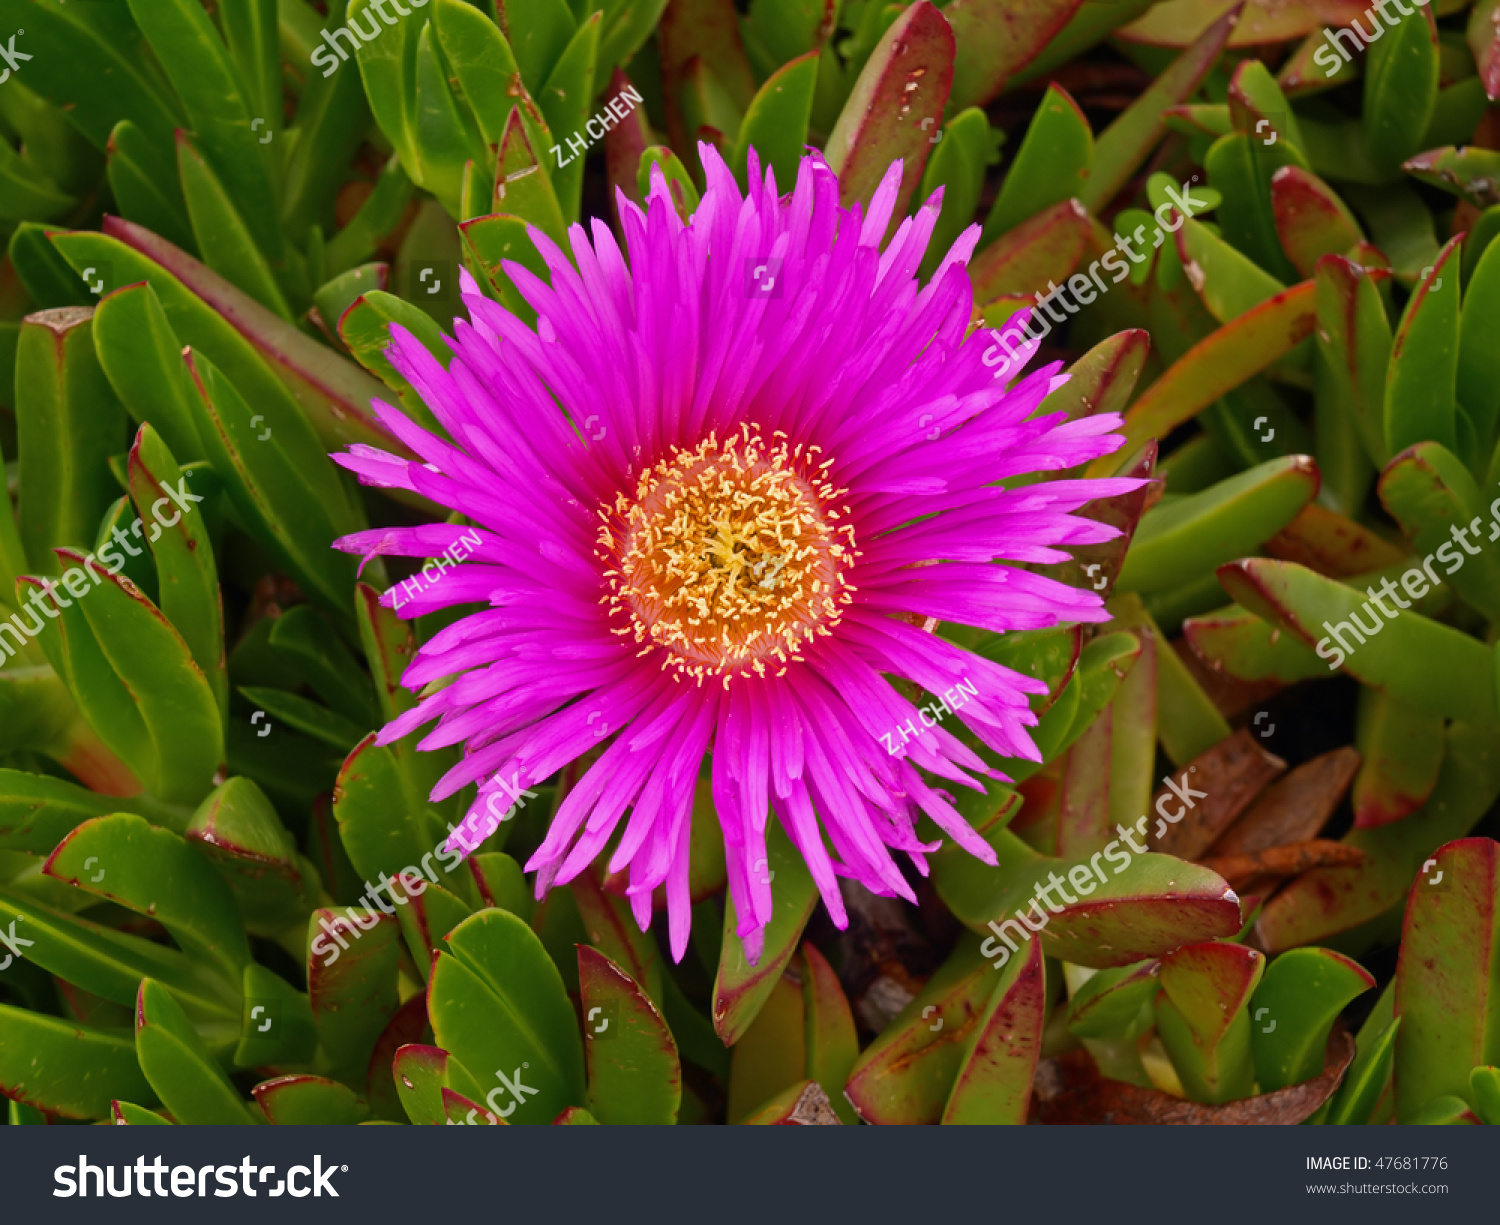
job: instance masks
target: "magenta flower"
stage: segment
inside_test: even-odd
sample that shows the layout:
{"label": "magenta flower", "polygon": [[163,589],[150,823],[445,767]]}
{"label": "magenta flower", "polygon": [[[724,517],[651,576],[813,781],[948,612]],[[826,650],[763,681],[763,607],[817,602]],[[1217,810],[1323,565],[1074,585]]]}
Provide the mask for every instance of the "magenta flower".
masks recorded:
{"label": "magenta flower", "polygon": [[952,714],[998,754],[1036,760],[1027,696],[1042,686],[924,630],[944,620],[1000,631],[1109,619],[1098,596],[998,562],[1043,563],[1066,559],[1056,546],[1104,541],[1116,530],[1068,513],[1139,482],[1059,480],[1007,491],[994,483],[1017,474],[1069,468],[1119,448],[1118,416],[1032,416],[1059,380],[1052,365],[1008,390],[984,359],[988,334],[970,335],[974,304],[965,265],[979,235],[971,226],[924,287],[914,277],[940,211],[934,196],[879,249],[897,199],[902,164],[893,163],[865,215],[840,206],[838,183],[818,154],[805,157],[786,197],[751,153],[748,198],[711,146],[701,145],[708,187],[691,222],[683,224],[657,171],[645,212],[620,197],[625,253],[601,220],[569,232],[575,265],[539,231],[530,231],[551,272],[551,287],[512,263],[505,270],[538,314],[534,331],[463,279],[472,324],[457,320],[448,371],[404,329],[394,327],[391,357],[453,439],[440,440],[378,400],[379,416],[425,463],[357,446],[337,459],[367,483],[413,490],[479,525],[375,529],[336,542],[345,551],[432,558],[462,535],[481,540],[470,559],[401,605],[408,618],[463,602],[489,605],[443,630],[421,649],[402,680],[411,689],[456,676],[378,735],[384,745],[436,719],[420,748],[465,744],[466,756],[434,788],[434,800],[477,782],[479,795],[449,842],[468,853],[493,831],[515,795],[603,744],[603,751],[567,794],[527,870],[537,872],[537,895],[580,874],[625,823],[608,868],[628,871],[628,897],[644,930],[657,886],[665,885],[672,956],[681,959],[689,933],[688,846],[693,789],[706,754],[744,950],[758,959],[773,887],[758,871],[771,812],[804,858],[835,924],[847,923],[836,877],[849,875],[879,894],[915,897],[892,853],[927,871],[917,813],[985,863],[995,859],[933,780],[976,788],[992,771],[944,725],[927,728],[892,677],[939,695],[963,682],[976,693]]}

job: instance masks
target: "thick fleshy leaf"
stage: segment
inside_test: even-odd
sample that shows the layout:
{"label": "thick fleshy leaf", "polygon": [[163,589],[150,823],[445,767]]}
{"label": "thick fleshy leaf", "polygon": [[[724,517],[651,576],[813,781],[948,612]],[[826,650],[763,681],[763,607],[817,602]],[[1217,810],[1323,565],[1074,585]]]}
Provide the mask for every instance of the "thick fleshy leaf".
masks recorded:
{"label": "thick fleshy leaf", "polygon": [[811,943],[803,942],[798,964],[802,980],[805,1055],[808,1075],[823,1087],[840,1118],[847,1124],[857,1123],[857,1117],[841,1091],[860,1052],[851,1009],[837,976],[822,954]]}
{"label": "thick fleshy leaf", "polygon": [[129,414],[143,424],[148,417],[177,461],[186,462],[203,458],[205,452],[197,434],[191,382],[180,356],[182,347],[150,283],[136,283],[105,295],[95,313],[93,328],[100,363]]}
{"label": "thick fleshy leaf", "polygon": [[731,0],[680,0],[665,7],[656,34],[668,133],[672,144],[679,149],[690,149],[696,133],[688,128],[683,96],[685,80],[694,67],[694,60],[720,84],[727,105],[740,114],[747,108],[756,89],[755,75],[741,37],[739,17]]}
{"label": "thick fleshy leaf", "polygon": [[1438,780],[1446,747],[1443,717],[1402,702],[1378,690],[1360,688],[1355,741],[1363,760],[1351,796],[1357,828],[1373,828],[1403,819],[1426,804]]}
{"label": "thick fleshy leaf", "polygon": [[[1305,281],[1278,294],[1226,324],[1196,344],[1139,396],[1127,416],[1124,429],[1126,444],[1118,454],[1127,454],[1150,438],[1161,438],[1215,401],[1282,358],[1310,335],[1314,326],[1314,283]],[[1091,466],[1089,475],[1108,474],[1115,465],[1107,457]]]}
{"label": "thick fleshy leaf", "polygon": [[1409,551],[1365,526],[1313,501],[1284,529],[1266,543],[1266,551],[1270,556],[1303,564],[1325,576],[1343,579],[1363,574],[1372,570],[1397,565],[1409,556]]}
{"label": "thick fleshy leaf", "polygon": [[1316,175],[1295,165],[1287,165],[1276,171],[1271,178],[1271,201],[1277,232],[1286,255],[1303,278],[1314,276],[1320,259],[1325,255],[1346,253],[1364,238],[1357,221],[1338,195]]}
{"label": "thick fleshy leaf", "polygon": [[10,769],[0,769],[0,850],[19,851],[45,855],[51,852],[67,833],[86,820],[119,811],[136,812],[154,823],[182,833],[189,813],[144,799],[128,799],[101,794],[60,778]]}
{"label": "thick fleshy leaf", "polygon": [[1282,282],[1260,268],[1258,264],[1201,223],[1185,219],[1176,234],[1176,248],[1185,273],[1211,315],[1222,324],[1228,322],[1284,290]]}
{"label": "thick fleshy leaf", "polygon": [[1004,91],[1009,80],[1040,53],[1077,12],[1081,0],[955,0],[942,11],[952,29],[956,52],[953,71],[953,104],[956,109],[987,104]]}
{"label": "thick fleshy leaf", "polygon": [[1319,385],[1319,399],[1330,398],[1335,413],[1354,425],[1372,463],[1383,466],[1391,454],[1386,441],[1384,408],[1386,380],[1392,345],[1392,331],[1377,286],[1389,274],[1365,268],[1356,261],[1335,255],[1319,259],[1316,272],[1317,343],[1322,369],[1328,376],[1327,390]]}
{"label": "thick fleshy leaf", "polygon": [[152,1111],[128,1102],[114,1101],[111,1105],[112,1122],[116,1125],[172,1125],[170,1120]]}
{"label": "thick fleshy leaf", "polygon": [[257,244],[228,190],[185,133],[180,133],[177,142],[179,174],[198,251],[207,266],[236,285],[258,303],[284,320],[291,320],[291,310],[270,266]]}
{"label": "thick fleshy leaf", "polygon": [[459,856],[439,850],[447,833],[444,818],[457,816],[452,804],[434,805],[426,798],[446,762],[430,760],[437,755],[418,753],[412,745],[376,746],[373,731],[348,757],[338,775],[333,804],[341,841],[357,871],[368,880],[376,880],[381,873],[422,873],[442,883],[458,866]]}
{"label": "thick fleshy leaf", "polygon": [[1050,84],[1007,171],[1000,191],[985,221],[982,242],[998,237],[1046,209],[1075,197],[1083,198],[1093,159],[1093,133],[1085,116],[1068,92],[1055,83]]}
{"label": "thick fleshy leaf", "polygon": [[149,978],[142,981],[135,1011],[135,1045],[140,1068],[166,1109],[180,1124],[240,1124],[259,1121],[220,1067],[216,1064],[178,1003],[162,985]]}
{"label": "thick fleshy leaf", "polygon": [[926,202],[939,187],[943,192],[942,209],[917,274],[923,280],[930,278],[949,249],[971,222],[978,206],[990,165],[997,160],[990,125],[983,111],[976,107],[961,111],[929,139],[938,141],[928,161],[917,196],[918,201]]}
{"label": "thick fleshy leaf", "polygon": [[662,1007],[663,995],[661,956],[655,940],[649,932],[642,932],[632,916],[630,905],[623,899],[603,889],[591,871],[584,871],[570,886],[591,945],[627,974],[634,983],[639,985],[657,1008]]}
{"label": "thick fleshy leaf", "polygon": [[886,31],[858,77],[826,145],[828,165],[838,177],[842,202],[848,206],[859,200],[867,208],[893,161],[899,158],[904,164],[891,225],[904,215],[920,179],[930,150],[929,129],[941,121],[953,81],[955,40],[948,21],[928,0],[918,0]]}
{"label": "thick fleshy leaf", "polygon": [[1280,631],[1259,617],[1235,606],[1221,612],[1187,619],[1183,625],[1183,634],[1195,653],[1212,668],[1221,669],[1231,677],[1250,682],[1271,679],[1284,683],[1325,676],[1328,666],[1299,640]]}
{"label": "thick fleshy leaf", "polygon": [[[1052,282],[1062,282],[1079,262],[1089,233],[1089,214],[1078,200],[1070,198],[1046,209],[1018,225],[985,247],[969,269],[977,300],[990,304],[1003,297],[1040,293]],[[1051,332],[1051,324],[1042,310],[1033,310],[1033,319],[1044,335]],[[1007,303],[993,319],[986,315],[987,323],[1002,324],[1017,307]]]}
{"label": "thick fleshy leaf", "polygon": [[964,1057],[940,1119],[943,1124],[1019,1124],[1025,1122],[1030,1105],[1033,1081],[1041,1049],[1046,1006],[1044,962],[1040,944],[1033,943],[1025,955],[1000,972],[982,1018],[965,1047]]}
{"label": "thick fleshy leaf", "polygon": [[405,449],[376,418],[369,399],[380,394],[379,385],[348,360],[281,319],[200,262],[158,236],[121,218],[107,217],[103,234],[79,231],[55,236],[52,243],[81,275],[85,267],[103,265],[113,268],[113,288],[145,281],[151,285],[179,342],[204,352],[261,411],[275,432],[316,434],[329,449],[362,442],[405,455]]}
{"label": "thick fleshy leaf", "polygon": [[675,1124],[681,1101],[681,1072],[676,1043],[660,1012],[640,986],[606,956],[587,946],[578,948],[578,955],[589,1089],[588,1104],[591,1114],[603,1124]]}
{"label": "thick fleshy leaf", "polygon": [[726,1120],[732,1124],[741,1123],[786,1091],[804,1082],[809,1075],[805,1045],[806,1019],[803,993],[789,971],[778,979],[758,1011],[754,1020],[731,1050],[726,1111]]}
{"label": "thick fleshy leaf", "polygon": [[539,156],[528,135],[518,107],[512,111],[499,147],[492,204],[479,212],[502,212],[518,216],[539,228],[559,246],[566,244],[563,214],[548,173],[539,163]]}
{"label": "thick fleshy leaf", "polygon": [[[252,123],[254,116],[231,60],[206,11],[192,0],[129,0],[131,12],[184,105],[192,127],[256,243],[282,275],[288,275],[292,252],[279,225],[271,156]],[[279,119],[257,116],[279,128]]]}
{"label": "thick fleshy leaf", "polygon": [[[1443,577],[1469,605],[1490,619],[1500,617],[1500,564],[1482,546],[1480,512],[1485,510],[1482,491],[1459,459],[1436,442],[1421,442],[1396,456],[1382,474],[1377,490],[1386,509],[1402,527],[1418,553],[1427,555],[1422,563],[1411,567],[1412,580],[1403,582],[1408,588],[1421,590],[1428,586],[1423,566],[1430,572],[1434,553],[1444,564]],[[1489,539],[1500,538],[1500,518],[1491,518]],[[1476,538],[1473,546],[1467,541],[1471,531]],[[1460,555],[1454,545],[1464,546]]]}
{"label": "thick fleshy leaf", "polygon": [[356,564],[351,556],[330,550],[332,540],[363,527],[362,514],[345,499],[343,480],[310,433],[268,424],[270,438],[263,431],[264,414],[255,413],[237,388],[201,353],[189,350],[185,358],[193,381],[197,431],[237,513],[254,535],[288,567],[301,586],[331,610],[347,616]]}
{"label": "thick fleshy leaf", "polygon": [[[1304,36],[1324,25],[1345,26],[1366,11],[1362,0],[1290,0],[1286,3],[1263,4],[1252,1],[1247,6],[1230,42],[1235,47],[1283,41]],[[1121,32],[1121,37],[1128,41],[1163,47],[1185,46],[1200,36],[1203,29],[1221,15],[1224,5],[1218,2],[1206,3],[1202,0],[1165,0]]]}
{"label": "thick fleshy leaf", "polygon": [[1159,990],[1160,962],[1150,960],[1134,965],[1094,972],[1074,993],[1067,1006],[1065,1023],[1069,1033],[1082,1039],[1136,1038],[1149,1027],[1151,1014],[1143,1015]]}
{"label": "thick fleshy leaf", "polygon": [[0,1003],[0,1090],[12,1100],[68,1119],[106,1119],[113,1099],[155,1100],[152,1088],[138,1067],[134,1042],[124,1033],[94,1029],[23,1008]]}
{"label": "thick fleshy leaf", "polygon": [[270,1123],[278,1125],[351,1125],[360,1123],[369,1117],[369,1109],[348,1087],[322,1077],[300,1074],[279,1077],[257,1084],[251,1092]]}
{"label": "thick fleshy leaf", "polygon": [[[598,66],[598,49],[603,13],[593,13],[581,23],[536,98],[555,143],[588,137],[586,126],[590,118],[589,106],[594,93],[593,84]],[[583,181],[583,155],[577,153],[561,166],[555,156],[548,172],[564,217],[570,219],[578,217]]]}
{"label": "thick fleshy leaf", "polygon": [[[1095,855],[1074,860],[1042,856],[1004,829],[987,837],[999,853],[1000,869],[985,868],[981,880],[970,882],[934,875],[939,894],[965,925],[982,932],[992,919],[1007,933],[986,943],[985,956],[1000,956],[1002,965],[1014,954],[1016,939],[1031,939],[1015,913],[1036,914],[1042,921],[1040,935],[1045,953],[1076,964],[1102,968],[1130,964],[1188,943],[1232,935],[1241,925],[1239,901],[1216,874],[1171,857],[1127,850],[1133,837],[1144,848],[1145,816],[1135,826]],[[1053,890],[1062,891],[1054,911]],[[1081,896],[1067,893],[1070,884]]]}
{"label": "thick fleshy leaf", "polygon": [[1179,58],[1159,74],[1148,88],[1124,110],[1098,138],[1090,181],[1083,200],[1089,207],[1100,211],[1136,172],[1165,133],[1164,113],[1169,106],[1190,99],[1212,68],[1240,20],[1240,5],[1233,5],[1206,26]]}
{"label": "thick fleshy leaf", "polygon": [[16,352],[16,426],[19,445],[17,522],[30,566],[41,573],[57,573],[57,563],[49,551],[58,545],[88,546],[114,492],[106,460],[125,448],[125,415],[100,366],[93,343],[92,310],[68,307],[31,314],[22,325]]}
{"label": "thick fleshy leaf", "polygon": [[205,859],[179,835],[153,826],[132,814],[116,814],[87,821],[70,833],[46,861],[44,874],[154,919],[164,926],[181,948],[214,964],[236,984],[250,958],[246,937],[232,893]]}
{"label": "thick fleshy leaf", "polygon": [[1188,1094],[1194,1101],[1215,1104],[1252,1096],[1256,1071],[1251,1052],[1251,1026],[1246,1007],[1266,967],[1264,954],[1241,945],[1217,942],[1194,944],[1163,956],[1159,977],[1161,992],[1155,1000],[1157,1031]]}
{"label": "thick fleshy leaf", "polygon": [[[1456,375],[1456,392],[1458,401],[1473,423],[1479,455],[1487,457],[1491,453],[1500,424],[1500,364],[1493,345],[1486,344],[1484,322],[1500,309],[1500,249],[1492,241],[1484,250],[1467,281],[1460,324],[1459,348]],[[1466,265],[1472,257],[1472,248],[1465,258]]]}
{"label": "thick fleshy leaf", "polygon": [[1375,985],[1375,978],[1353,960],[1325,948],[1299,948],[1282,953],[1269,964],[1251,1002],[1252,1018],[1251,1039],[1257,1083],[1262,1094],[1315,1078],[1322,1069],[1324,1051],[1334,1023],[1347,1004]]}
{"label": "thick fleshy leaf", "polygon": [[27,4],[8,6],[28,25],[24,43],[30,57],[26,74],[27,86],[67,112],[73,125],[100,151],[105,150],[113,127],[124,114],[144,131],[156,156],[152,169],[159,179],[171,181],[171,144],[174,129],[184,125],[180,106],[151,70],[143,53],[144,41],[126,6],[80,6]]}
{"label": "thick fleshy leaf", "polygon": [[1470,1081],[1472,1067],[1500,1063],[1500,1004],[1496,1000],[1500,977],[1500,845],[1485,837],[1455,841],[1435,850],[1413,888],[1405,917],[1396,976],[1394,1007],[1402,1026],[1397,1036],[1394,1067],[1397,1116],[1401,1122],[1413,1121],[1419,1109],[1436,1096],[1452,1094],[1476,1106]]}
{"label": "thick fleshy leaf", "polygon": [[985,1014],[987,1003],[995,991],[996,975],[980,954],[976,937],[963,935],[956,950],[918,994],[858,1057],[845,1086],[845,1094],[865,1122],[881,1124],[938,1123],[965,1055],[965,1049]]}
{"label": "thick fleshy leaf", "polygon": [[744,189],[747,151],[752,148],[756,149],[762,168],[774,169],[777,184],[791,186],[796,180],[798,162],[804,151],[818,73],[819,58],[817,52],[809,52],[783,65],[765,81],[750,104],[740,128],[730,166]]}
{"label": "thick fleshy leaf", "polygon": [[187,840],[197,843],[232,889],[249,933],[273,938],[294,925],[301,927],[315,900],[293,838],[260,788],[249,778],[237,777],[227,780],[202,802],[186,829]]}
{"label": "thick fleshy leaf", "polygon": [[401,1047],[396,1053],[392,1067],[392,1073],[403,1108],[413,1124],[437,1125],[444,1122],[441,1090],[446,1087],[446,1076],[449,1057],[446,1051],[429,1045],[412,1044]]}
{"label": "thick fleshy leaf", "polygon": [[[130,581],[108,572],[114,563],[107,546],[100,551],[107,570],[101,574],[91,555],[68,549],[55,550],[70,579],[81,580],[78,588],[68,585],[73,601],[40,580],[25,578],[20,586],[33,592],[48,591],[50,607],[56,610],[55,632],[42,634],[38,644],[71,691],[87,721],[113,750],[130,761],[153,795],[171,802],[194,803],[204,795],[224,756],[223,729],[214,692],[181,635]],[[129,548],[129,538],[121,534],[122,547]]]}
{"label": "thick fleshy leaf", "polygon": [[[242,1014],[237,1045],[232,1055],[235,1067],[244,1068],[280,1063],[307,1064],[312,1060],[318,1043],[318,1034],[308,997],[277,975],[255,961],[246,966],[242,983]],[[292,936],[284,934],[283,943],[290,943]]]}
{"label": "thick fleshy leaf", "polygon": [[1392,1077],[1395,1041],[1400,1023],[1394,1016],[1394,978],[1385,988],[1358,1033],[1356,1055],[1343,1082],[1332,1099],[1323,1121],[1331,1125],[1362,1125],[1387,1121],[1394,1108]]}
{"label": "thick fleshy leaf", "polygon": [[25,956],[34,964],[83,991],[128,1008],[133,1005],[141,979],[150,977],[166,985],[191,1016],[224,1029],[235,1022],[240,1009],[234,986],[225,975],[183,953],[139,936],[68,914],[10,887],[0,889],[0,925],[33,942]]}
{"label": "thick fleshy leaf", "polygon": [[1420,149],[1436,104],[1439,76],[1439,46],[1435,22],[1425,7],[1416,7],[1393,19],[1387,18],[1386,35],[1370,47],[1365,66],[1363,120],[1369,152],[1377,165],[1391,169]]}
{"label": "thick fleshy leaf", "polygon": [[1110,607],[1120,628],[1143,628],[1150,632],[1156,644],[1155,659],[1157,670],[1157,725],[1160,742],[1168,757],[1177,765],[1184,765],[1231,735],[1229,725],[1177,654],[1165,646],[1168,640],[1135,593],[1124,593],[1111,601]]}
{"label": "thick fleshy leaf", "polygon": [[426,978],[434,953],[440,949],[447,934],[473,912],[470,905],[452,892],[423,878],[399,874],[391,881],[390,896],[397,904],[396,913],[405,941],[420,974]]}
{"label": "thick fleshy leaf", "polygon": [[1432,440],[1451,450],[1457,449],[1456,388],[1459,342],[1459,305],[1460,289],[1457,261],[1451,258],[1460,248],[1460,240],[1455,238],[1444,247],[1412,294],[1395,333],[1386,384],[1384,408],[1385,443],[1392,454],[1423,440]]}
{"label": "thick fleshy leaf", "polygon": [[316,1024],[320,1049],[317,1070],[358,1090],[363,1086],[370,1053],[398,1006],[399,925],[390,915],[354,906],[340,911],[314,910],[309,918],[308,937],[311,947],[307,963],[309,1001]]}
{"label": "thick fleshy leaf", "polygon": [[1123,590],[1152,591],[1175,587],[1200,578],[1228,560],[1245,555],[1289,524],[1319,491],[1318,468],[1308,456],[1290,456],[1270,461],[1197,494],[1187,496],[1146,512],[1137,528],[1117,583]]}
{"label": "thick fleshy leaf", "polygon": [[746,1030],[796,950],[800,937],[818,899],[817,889],[804,860],[777,823],[766,830],[766,859],[752,866],[751,871],[776,884],[772,891],[774,908],[770,921],[753,938],[755,947],[747,947],[737,932],[739,922],[732,898],[725,901],[721,957],[713,988],[713,1020],[715,1029],[726,1046],[732,1046]]}
{"label": "thick fleshy leaf", "polygon": [[192,484],[160,436],[148,425],[142,426],[129,453],[130,493],[140,519],[153,524],[146,537],[155,564],[159,591],[158,606],[187,644],[193,659],[208,681],[219,707],[221,720],[227,716],[228,704],[222,601],[208,523],[203,515],[174,510],[174,495],[185,482]]}
{"label": "thick fleshy leaf", "polygon": [[[1486,723],[1495,720],[1495,697],[1491,663],[1492,651],[1470,636],[1410,611],[1385,621],[1373,598],[1361,600],[1361,593],[1295,564],[1264,559],[1248,559],[1219,568],[1220,585],[1239,603],[1315,647],[1319,656],[1366,684],[1379,688],[1397,699],[1449,717]],[[1352,627],[1351,618],[1374,627],[1373,637]]]}
{"label": "thick fleshy leaf", "polygon": [[585,1104],[584,1063],[574,1015],[559,973],[535,934],[517,917],[501,910],[485,910],[464,921],[447,936],[448,951],[438,953],[428,981],[428,1006],[436,1041],[487,1087],[486,1105],[510,1122],[550,1122],[565,1106]]}

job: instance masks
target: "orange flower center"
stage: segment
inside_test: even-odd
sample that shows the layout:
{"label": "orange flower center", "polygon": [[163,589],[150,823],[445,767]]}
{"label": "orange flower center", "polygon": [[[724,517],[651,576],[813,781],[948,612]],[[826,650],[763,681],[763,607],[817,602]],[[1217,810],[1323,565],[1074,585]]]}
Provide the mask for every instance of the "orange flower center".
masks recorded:
{"label": "orange flower center", "polygon": [[614,633],[633,635],[646,651],[661,648],[678,677],[722,677],[726,688],[732,676],[749,672],[765,676],[768,662],[780,664],[779,676],[807,640],[830,633],[855,590],[844,577],[857,555],[847,506],[838,505],[848,490],[835,489],[824,475],[832,460],[816,461],[817,447],[788,447],[780,430],[768,446],[752,426],[743,426],[739,434],[721,442],[711,435],[691,451],[680,450],[639,474],[634,497],[624,494],[600,511],[599,556],[608,564],[610,614],[629,617]]}

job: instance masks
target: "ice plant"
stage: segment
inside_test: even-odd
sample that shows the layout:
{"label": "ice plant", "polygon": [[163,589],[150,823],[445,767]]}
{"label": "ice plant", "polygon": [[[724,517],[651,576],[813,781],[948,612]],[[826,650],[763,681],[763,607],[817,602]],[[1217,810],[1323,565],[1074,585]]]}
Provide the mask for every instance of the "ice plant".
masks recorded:
{"label": "ice plant", "polygon": [[[1500,61],[1493,2],[1414,6],[1354,65],[1325,77],[1319,5],[1156,3],[725,0],[379,0],[0,0],[18,59],[0,97],[0,461],[0,1123],[789,1123],[1155,1122],[1500,1123],[1499,544],[1472,537],[1500,477],[1500,250],[1493,121]],[[1053,317],[1045,368],[1006,391],[1026,358],[979,328],[1032,301]],[[725,924],[682,959],[684,862],[695,916]],[[1374,591],[1398,610],[1365,642],[1344,633]],[[1157,489],[1104,497],[1075,477],[1156,477]],[[194,512],[147,532],[171,491],[192,490]],[[1335,628],[1352,647],[1331,679],[1315,648]],[[666,893],[673,915],[645,932],[630,920]],[[337,42],[350,59],[325,78],[312,56]],[[849,934],[810,921],[820,889]],[[452,352],[459,262],[473,278]]]}
{"label": "ice plant", "polygon": [[[891,853],[906,853],[925,871],[918,812],[975,856],[995,860],[933,779],[970,787],[991,769],[946,726],[926,727],[898,679],[940,695],[966,679],[978,694],[954,713],[988,747],[1005,756],[1036,759],[1027,695],[1046,686],[922,630],[928,618],[1003,631],[1108,619],[1099,598],[1014,565],[1065,560],[1058,546],[1102,542],[1117,530],[1071,513],[1088,501],[1137,487],[1132,479],[1058,480],[1007,490],[1002,477],[1073,467],[1119,448],[1118,415],[1036,414],[1058,368],[1041,369],[1008,391],[985,358],[989,335],[972,331],[972,289],[965,265],[980,230],[968,228],[924,285],[915,276],[942,207],[936,194],[885,242],[903,169],[892,163],[867,211],[840,206],[838,182],[819,154],[803,157],[788,195],[750,153],[748,196],[710,144],[702,145],[708,190],[685,223],[658,169],[644,212],[620,194],[625,252],[603,224],[570,230],[573,263],[537,229],[529,231],[551,271],[551,287],[514,264],[506,268],[538,316],[534,331],[465,282],[472,323],[457,321],[448,370],[411,333],[395,328],[392,362],[423,396],[453,441],[440,440],[385,403],[379,416],[425,463],[358,446],[338,460],[370,484],[405,487],[474,520],[483,541],[472,559],[402,607],[408,617],[475,600],[492,605],[444,629],[422,648],[403,679],[413,689],[456,676],[379,733],[387,744],[436,719],[421,747],[468,745],[432,798],[481,784],[454,842],[468,852],[493,832],[516,789],[540,782],[610,738],[564,799],[531,861],[539,893],[584,871],[625,823],[608,867],[629,872],[628,896],[644,929],[655,889],[665,883],[673,954],[680,960],[689,932],[688,845],[694,782],[706,754],[746,954],[756,958],[773,888],[759,871],[772,810],[806,861],[835,924],[847,923],[835,877],[847,874],[878,893],[916,899]],[[337,542],[344,551],[423,557],[439,554],[462,528],[426,527],[357,532]],[[899,755],[887,752],[891,728],[917,731]]]}

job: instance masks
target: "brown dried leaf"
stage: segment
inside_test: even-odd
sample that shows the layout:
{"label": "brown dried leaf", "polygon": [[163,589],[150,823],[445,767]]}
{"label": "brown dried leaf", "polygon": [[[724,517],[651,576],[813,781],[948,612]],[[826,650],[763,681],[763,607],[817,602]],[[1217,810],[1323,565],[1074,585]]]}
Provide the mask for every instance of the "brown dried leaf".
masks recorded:
{"label": "brown dried leaf", "polygon": [[[1286,769],[1286,762],[1264,750],[1247,728],[1243,728],[1196,757],[1187,767],[1175,775],[1176,791],[1170,785],[1160,790],[1153,799],[1155,823],[1148,835],[1149,849],[1188,860],[1197,860],[1268,785]],[[1181,817],[1172,825],[1162,818],[1164,812],[1181,811]],[[1178,794],[1190,792],[1189,799],[1179,800]]]}
{"label": "brown dried leaf", "polygon": [[1247,812],[1213,844],[1209,854],[1217,858],[1249,855],[1268,848],[1308,842],[1320,833],[1347,792],[1360,765],[1361,755],[1348,745],[1307,761],[1267,789]]}
{"label": "brown dried leaf", "polygon": [[808,1080],[795,1085],[776,1097],[745,1120],[745,1124],[766,1125],[842,1125],[826,1092],[816,1081]]}
{"label": "brown dried leaf", "polygon": [[1335,1029],[1326,1048],[1324,1070],[1317,1078],[1273,1092],[1220,1105],[1203,1105],[1101,1076],[1087,1052],[1077,1051],[1039,1065],[1031,1121],[1048,1124],[1263,1125],[1293,1125],[1307,1119],[1333,1094],[1355,1053],[1355,1042],[1347,1031]]}
{"label": "brown dried leaf", "polygon": [[1270,847],[1250,853],[1203,859],[1200,863],[1221,876],[1236,890],[1264,876],[1287,877],[1318,867],[1354,867],[1364,863],[1365,855],[1359,848],[1334,840],[1311,840],[1292,844]]}

